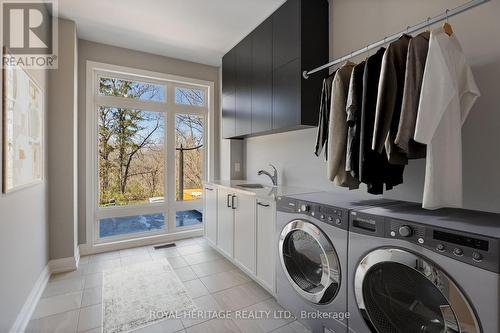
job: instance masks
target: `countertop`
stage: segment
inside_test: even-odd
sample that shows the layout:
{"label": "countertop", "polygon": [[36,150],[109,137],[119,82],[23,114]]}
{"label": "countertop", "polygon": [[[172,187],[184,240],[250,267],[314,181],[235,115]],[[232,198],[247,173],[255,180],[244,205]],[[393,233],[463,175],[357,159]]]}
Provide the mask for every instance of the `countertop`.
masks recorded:
{"label": "countertop", "polygon": [[[242,180],[231,180],[229,181],[221,180],[210,182],[205,182],[206,185],[211,185],[228,188],[236,191],[245,193],[250,195],[254,195],[258,198],[265,200],[271,200],[275,201],[277,197],[282,196],[307,193],[317,192],[318,190],[309,189],[297,187],[279,185],[274,187],[270,185],[252,181]],[[254,189],[239,187],[240,184],[262,184],[265,188],[258,188]]]}

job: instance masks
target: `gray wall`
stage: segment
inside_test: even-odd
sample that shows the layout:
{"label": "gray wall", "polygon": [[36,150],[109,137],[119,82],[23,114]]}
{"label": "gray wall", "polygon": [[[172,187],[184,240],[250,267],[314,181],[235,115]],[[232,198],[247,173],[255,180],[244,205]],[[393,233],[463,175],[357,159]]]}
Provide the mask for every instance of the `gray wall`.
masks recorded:
{"label": "gray wall", "polygon": [[58,70],[50,70],[49,81],[49,108],[48,119],[50,130],[47,135],[49,149],[48,154],[49,167],[48,176],[50,180],[49,193],[50,249],[50,259],[74,257],[77,244],[77,151],[77,94],[77,46],[76,27],[73,21],[59,19],[59,59]]}
{"label": "gray wall", "polygon": [[[497,16],[500,11],[500,0],[492,1],[450,20],[474,73],[482,95],[471,112],[463,128],[464,205],[468,208],[490,211],[500,212],[500,150],[498,146],[500,142],[500,132],[497,127],[500,122],[500,95],[498,91],[498,79],[500,75],[500,44],[497,39],[500,34],[500,21]],[[408,26],[466,2],[449,0],[434,1],[394,0],[332,0],[331,13],[331,59],[336,58],[381,39],[386,35],[403,30]],[[315,128],[299,131],[246,139],[246,177],[252,180],[258,179],[256,172],[270,162],[280,166],[285,184],[332,191],[344,191],[327,181],[325,164],[322,159],[315,158],[312,152],[315,139]],[[425,161],[411,161],[405,172],[405,183],[394,190],[386,193],[387,197],[420,202],[423,189]]]}
{"label": "gray wall", "polygon": [[[0,194],[0,320],[0,332],[8,332],[37,280],[48,261],[48,221],[47,212],[48,192],[47,177],[43,183],[7,194]],[[35,80],[44,92],[45,112],[45,125],[47,125],[47,117],[48,110],[47,106],[48,72],[40,70],[28,70],[29,75]],[[47,145],[45,145],[44,157],[47,162]],[[47,175],[47,167],[45,167],[45,175]],[[45,133],[47,133],[47,126],[45,126]]]}
{"label": "gray wall", "polygon": [[[88,60],[98,62],[135,68],[169,74],[177,75],[204,80],[213,81],[215,84],[215,110],[219,110],[219,85],[220,81],[218,68],[151,54],[92,42],[84,40],[79,40],[78,51],[78,75],[79,86],[78,90],[79,94],[78,103],[78,164],[79,168],[78,185],[79,189],[78,194],[78,202],[79,210],[78,214],[79,226],[79,244],[86,243],[85,227],[86,221],[86,194],[87,184],[85,183],[86,163],[85,157],[86,133],[85,123],[86,105],[86,63]],[[215,115],[214,142],[219,142],[219,126],[218,111]],[[215,178],[218,178],[219,145],[216,145],[214,153],[215,157]]]}

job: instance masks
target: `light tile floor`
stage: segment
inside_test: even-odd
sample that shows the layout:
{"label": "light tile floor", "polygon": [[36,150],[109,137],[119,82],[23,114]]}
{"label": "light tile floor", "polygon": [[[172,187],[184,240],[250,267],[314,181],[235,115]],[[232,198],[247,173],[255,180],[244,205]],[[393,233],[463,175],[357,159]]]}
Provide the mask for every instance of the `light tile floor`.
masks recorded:
{"label": "light tile floor", "polygon": [[[269,294],[235,266],[221,256],[209,246],[203,238],[193,238],[176,242],[176,247],[156,250],[151,246],[142,247],[93,255],[81,258],[79,270],[73,272],[57,274],[51,277],[26,331],[35,333],[74,333],[78,332],[93,333],[101,333],[102,317],[102,272],[107,269],[153,260],[168,260],[183,283],[199,309],[209,311],[241,310],[264,311],[283,310]],[[221,333],[230,332],[258,333],[262,332],[297,333],[308,332],[299,322],[285,319],[245,319],[237,318],[227,319],[183,318],[163,321],[136,331],[140,333],[207,332]]]}

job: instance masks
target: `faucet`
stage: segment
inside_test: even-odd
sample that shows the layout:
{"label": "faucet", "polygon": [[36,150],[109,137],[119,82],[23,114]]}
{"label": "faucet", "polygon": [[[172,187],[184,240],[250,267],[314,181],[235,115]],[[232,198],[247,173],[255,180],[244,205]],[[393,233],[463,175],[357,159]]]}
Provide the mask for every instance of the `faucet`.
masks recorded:
{"label": "faucet", "polygon": [[268,172],[264,170],[259,170],[257,174],[260,176],[261,175],[267,175],[271,180],[273,184],[273,186],[277,186],[278,184],[278,175],[277,170],[275,166],[271,164],[269,164],[274,170],[274,174],[272,175]]}

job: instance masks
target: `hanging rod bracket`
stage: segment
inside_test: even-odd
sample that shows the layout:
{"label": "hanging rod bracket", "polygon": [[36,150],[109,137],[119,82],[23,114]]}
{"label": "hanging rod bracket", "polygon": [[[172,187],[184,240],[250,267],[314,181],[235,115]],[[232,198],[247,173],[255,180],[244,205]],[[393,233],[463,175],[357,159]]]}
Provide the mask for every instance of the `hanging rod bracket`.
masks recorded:
{"label": "hanging rod bracket", "polygon": [[303,78],[307,80],[309,77],[308,72],[306,69],[302,74]]}

